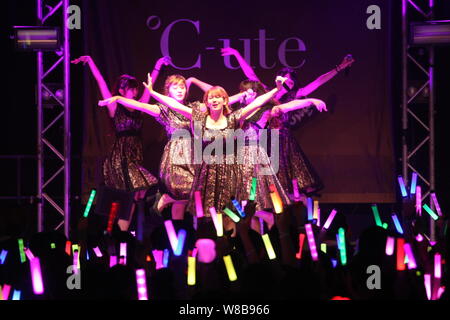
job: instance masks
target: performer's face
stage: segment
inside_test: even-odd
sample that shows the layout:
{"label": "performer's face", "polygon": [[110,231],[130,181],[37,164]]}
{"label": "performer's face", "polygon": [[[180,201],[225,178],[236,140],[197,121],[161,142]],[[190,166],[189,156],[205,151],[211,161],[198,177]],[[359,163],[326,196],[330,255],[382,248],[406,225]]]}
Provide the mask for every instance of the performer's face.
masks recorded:
{"label": "performer's face", "polygon": [[184,83],[173,83],[169,88],[169,96],[180,102],[184,100],[186,93],[186,87]]}
{"label": "performer's face", "polygon": [[130,99],[134,99],[137,95],[138,91],[137,88],[128,88],[124,90],[122,89],[119,90],[123,97]]}
{"label": "performer's face", "polygon": [[214,95],[210,94],[212,95],[208,95],[207,104],[208,102],[208,107],[209,107],[211,111],[218,111],[224,108],[225,101],[224,97],[223,97],[219,95]]}

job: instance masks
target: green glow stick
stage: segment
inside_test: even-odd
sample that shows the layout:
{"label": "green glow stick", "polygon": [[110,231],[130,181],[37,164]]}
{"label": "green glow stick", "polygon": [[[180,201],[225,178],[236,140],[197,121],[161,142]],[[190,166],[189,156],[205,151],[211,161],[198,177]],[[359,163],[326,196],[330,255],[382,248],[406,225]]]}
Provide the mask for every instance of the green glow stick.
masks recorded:
{"label": "green glow stick", "polygon": [[24,246],[23,239],[19,238],[18,241],[18,243],[20,255],[21,264],[22,263],[26,262],[26,256],[24,250]]}
{"label": "green glow stick", "polygon": [[338,233],[339,234],[340,250],[341,263],[343,266],[346,265],[347,261],[346,253],[345,236],[345,232],[343,228],[339,228]]}
{"label": "green glow stick", "polygon": [[250,191],[249,200],[253,201],[255,200],[257,185],[257,178],[253,177],[255,178],[252,178],[251,190]]}
{"label": "green glow stick", "polygon": [[373,205],[371,206],[375,220],[377,226],[382,227],[383,227],[382,224],[377,206],[378,205]]}
{"label": "green glow stick", "polygon": [[386,222],[382,224],[382,226],[385,230],[386,229],[388,228],[388,224]]}
{"label": "green glow stick", "polygon": [[423,204],[423,207],[432,218],[433,220],[437,220],[438,218],[438,217],[434,211],[426,204]]}
{"label": "green glow stick", "polygon": [[83,216],[85,218],[87,218],[91,208],[93,202],[96,194],[96,189],[92,189],[90,196],[85,209]]}
{"label": "green glow stick", "polygon": [[224,207],[223,211],[236,223],[237,223],[241,220],[240,219],[233,211],[226,207]]}
{"label": "green glow stick", "polygon": [[55,243],[51,243],[51,249],[55,249],[56,248]]}

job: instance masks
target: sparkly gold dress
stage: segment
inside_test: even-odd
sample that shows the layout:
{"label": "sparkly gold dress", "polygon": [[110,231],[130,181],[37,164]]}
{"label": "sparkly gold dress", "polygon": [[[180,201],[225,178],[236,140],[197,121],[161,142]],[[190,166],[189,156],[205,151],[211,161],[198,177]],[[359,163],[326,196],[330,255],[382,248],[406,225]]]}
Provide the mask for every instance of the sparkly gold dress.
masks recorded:
{"label": "sparkly gold dress", "polygon": [[[158,104],[160,110],[160,114],[156,119],[165,129],[169,140],[165,146],[160,165],[160,179],[165,185],[167,190],[174,199],[181,200],[185,200],[189,199],[192,184],[195,171],[192,159],[192,143],[190,127],[190,120],[162,104]],[[191,107],[198,104],[198,102],[190,104]],[[184,134],[187,134],[188,140]]]}
{"label": "sparkly gold dress", "polygon": [[106,186],[116,189],[132,192],[149,188],[157,183],[157,179],[142,166],[143,160],[143,150],[142,141],[140,137],[142,124],[142,113],[138,111],[131,112],[118,103],[113,120],[116,135],[116,139],[110,153],[103,163],[103,173]]}

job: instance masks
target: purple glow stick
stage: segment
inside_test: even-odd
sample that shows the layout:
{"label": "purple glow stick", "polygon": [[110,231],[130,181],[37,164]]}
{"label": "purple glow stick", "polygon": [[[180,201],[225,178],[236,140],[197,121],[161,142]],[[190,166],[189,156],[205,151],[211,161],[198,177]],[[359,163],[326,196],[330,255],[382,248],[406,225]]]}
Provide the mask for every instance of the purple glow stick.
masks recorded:
{"label": "purple glow stick", "polygon": [[418,186],[416,188],[416,212],[420,217],[422,214],[422,197],[421,188],[422,187]]}
{"label": "purple glow stick", "polygon": [[[195,191],[194,194],[195,203],[196,211],[196,215],[199,219],[200,218],[204,216],[202,203],[200,191]],[[173,250],[175,250],[174,248]]]}
{"label": "purple glow stick", "polygon": [[177,245],[178,241],[176,233],[173,225],[172,220],[167,220],[165,221],[164,222],[165,228],[168,235],[169,240],[172,248],[173,252],[177,249]]}
{"label": "purple glow stick", "polygon": [[44,287],[42,277],[40,262],[39,258],[35,258],[31,260],[30,261],[30,267],[32,280],[33,290],[34,294],[39,295],[44,293]]}
{"label": "purple glow stick", "polygon": [[398,179],[399,184],[401,191],[402,197],[407,197],[407,192],[406,190],[404,181],[402,176],[400,175],[399,174]]}
{"label": "purple glow stick", "polygon": [[313,261],[317,261],[318,259],[318,255],[314,237],[311,224],[305,224],[305,226],[308,242],[310,249],[311,254]]}
{"label": "purple glow stick", "polygon": [[93,249],[95,254],[96,254],[96,256],[100,258],[101,256],[102,258],[102,255],[101,250],[97,247],[96,247]]}
{"label": "purple glow stick", "polygon": [[8,253],[8,252],[9,251],[5,250],[2,249],[0,256],[0,264],[4,264],[6,257]]}
{"label": "purple glow stick", "polygon": [[434,278],[439,279],[441,278],[441,255],[439,253],[435,253],[434,258]]}
{"label": "purple glow stick", "polygon": [[442,214],[441,209],[437,200],[436,195],[435,193],[431,193],[431,197],[436,209],[438,213],[438,215],[442,217]]}

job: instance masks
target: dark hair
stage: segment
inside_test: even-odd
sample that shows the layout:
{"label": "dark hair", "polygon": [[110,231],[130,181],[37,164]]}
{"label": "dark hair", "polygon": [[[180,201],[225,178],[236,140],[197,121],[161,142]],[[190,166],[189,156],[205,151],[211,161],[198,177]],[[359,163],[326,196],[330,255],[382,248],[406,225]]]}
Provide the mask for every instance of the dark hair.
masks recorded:
{"label": "dark hair", "polygon": [[293,69],[288,67],[284,67],[277,72],[277,76],[281,76],[285,77],[288,73],[294,83],[294,85],[291,91],[298,90],[298,81],[297,72]]}
{"label": "dark hair", "polygon": [[113,91],[113,95],[121,95],[119,90],[121,89],[124,90],[136,88],[140,87],[139,86],[139,84],[136,78],[126,74],[122,74],[116,81]]}

